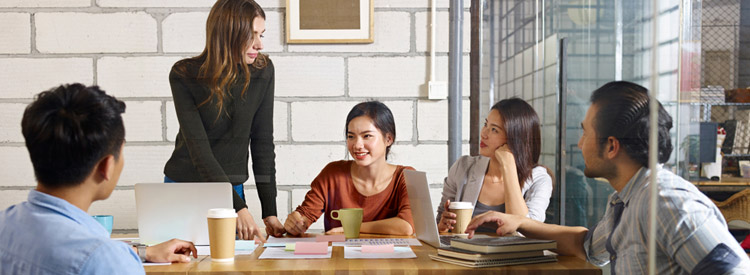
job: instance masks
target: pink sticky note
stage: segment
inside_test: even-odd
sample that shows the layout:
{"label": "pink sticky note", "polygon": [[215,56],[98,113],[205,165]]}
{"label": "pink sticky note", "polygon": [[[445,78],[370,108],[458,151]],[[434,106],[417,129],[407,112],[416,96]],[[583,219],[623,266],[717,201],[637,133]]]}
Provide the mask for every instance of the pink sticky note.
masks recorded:
{"label": "pink sticky note", "polygon": [[344,242],[346,241],[345,236],[346,235],[317,235],[315,241],[318,242]]}
{"label": "pink sticky note", "polygon": [[295,250],[294,255],[323,255],[327,254],[328,250],[328,242],[295,242]]}
{"label": "pink sticky note", "polygon": [[386,245],[361,245],[362,253],[394,253],[394,246],[393,244],[390,244]]}

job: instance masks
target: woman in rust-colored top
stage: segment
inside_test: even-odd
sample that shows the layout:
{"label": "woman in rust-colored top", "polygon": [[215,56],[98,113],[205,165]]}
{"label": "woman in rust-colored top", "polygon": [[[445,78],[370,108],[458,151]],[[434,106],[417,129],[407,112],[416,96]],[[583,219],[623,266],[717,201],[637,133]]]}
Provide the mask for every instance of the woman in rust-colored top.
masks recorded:
{"label": "woman in rust-colored top", "polygon": [[340,222],[330,218],[331,211],[346,208],[363,208],[364,215],[360,232],[396,235],[413,235],[413,221],[407,194],[403,170],[414,168],[386,163],[386,157],[395,139],[395,125],[392,113],[383,103],[375,101],[359,103],[348,114],[346,124],[347,148],[354,161],[336,161],[328,164],[313,181],[303,203],[287,217],[284,227],[289,234],[298,235],[302,233],[323,214],[326,233],[344,232]]}

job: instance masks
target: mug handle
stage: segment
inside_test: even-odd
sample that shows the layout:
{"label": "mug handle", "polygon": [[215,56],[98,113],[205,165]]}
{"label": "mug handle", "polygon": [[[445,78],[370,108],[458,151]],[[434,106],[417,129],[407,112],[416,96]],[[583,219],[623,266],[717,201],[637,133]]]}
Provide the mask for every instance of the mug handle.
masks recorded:
{"label": "mug handle", "polygon": [[[330,214],[330,215],[332,219],[341,221],[339,210],[332,210]],[[336,215],[336,217],[334,217],[334,212]]]}

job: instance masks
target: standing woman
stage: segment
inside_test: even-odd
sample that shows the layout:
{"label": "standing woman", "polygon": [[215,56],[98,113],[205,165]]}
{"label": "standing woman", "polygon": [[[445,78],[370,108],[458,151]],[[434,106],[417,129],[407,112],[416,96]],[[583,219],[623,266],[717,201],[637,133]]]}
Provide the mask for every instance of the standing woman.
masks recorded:
{"label": "standing woman", "polygon": [[389,164],[386,159],[396,135],[394,118],[389,108],[381,102],[371,101],[356,104],[347,116],[345,127],[347,149],[353,160],[334,161],[328,164],[313,181],[310,189],[302,203],[295,211],[288,215],[284,225],[287,232],[291,235],[298,235],[305,232],[323,213],[326,233],[338,233],[343,232],[340,221],[331,219],[331,211],[346,208],[363,208],[363,217],[360,232],[393,235],[413,235],[413,220],[407,193],[403,170],[413,168],[405,166]]}
{"label": "standing woman", "polygon": [[[545,168],[538,163],[541,149],[540,126],[538,115],[528,103],[518,98],[511,98],[496,103],[491,109],[481,131],[480,156],[464,156],[454,163],[444,183],[441,202],[438,206],[438,228],[442,233],[451,230],[456,222],[456,215],[446,210],[451,201],[472,202],[475,206],[472,217],[490,210],[525,216],[541,222],[545,221],[545,214],[552,192],[552,179]],[[497,224],[485,224],[476,231],[495,232]]]}
{"label": "standing woman", "polygon": [[283,226],[276,217],[276,206],[275,157],[273,139],[274,69],[271,59],[259,52],[263,47],[262,40],[265,29],[265,13],[257,3],[251,0],[218,0],[213,6],[207,19],[205,48],[199,56],[178,61],[172,68],[169,78],[180,128],[173,153],[164,168],[165,182],[230,182],[233,186],[233,206],[238,215],[237,224],[237,234],[240,239],[251,239],[255,236],[264,239],[247,208],[242,184],[248,179],[248,147],[252,152],[252,165],[266,230],[269,235],[283,235]]}

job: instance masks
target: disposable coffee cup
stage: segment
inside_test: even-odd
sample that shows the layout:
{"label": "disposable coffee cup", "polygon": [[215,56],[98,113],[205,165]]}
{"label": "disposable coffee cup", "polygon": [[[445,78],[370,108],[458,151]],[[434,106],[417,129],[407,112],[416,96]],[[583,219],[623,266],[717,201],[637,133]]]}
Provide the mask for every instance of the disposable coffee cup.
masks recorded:
{"label": "disposable coffee cup", "polygon": [[223,262],[229,262],[234,261],[235,245],[235,235],[237,216],[234,209],[226,208],[215,208],[209,210],[207,215],[210,250],[210,254],[212,261]]}
{"label": "disposable coffee cup", "polygon": [[473,204],[470,202],[451,202],[449,205],[449,211],[456,214],[456,223],[452,232],[456,234],[464,234],[471,220],[473,211]]}

